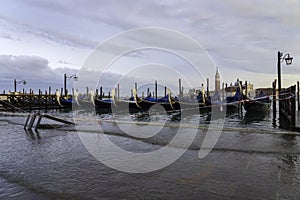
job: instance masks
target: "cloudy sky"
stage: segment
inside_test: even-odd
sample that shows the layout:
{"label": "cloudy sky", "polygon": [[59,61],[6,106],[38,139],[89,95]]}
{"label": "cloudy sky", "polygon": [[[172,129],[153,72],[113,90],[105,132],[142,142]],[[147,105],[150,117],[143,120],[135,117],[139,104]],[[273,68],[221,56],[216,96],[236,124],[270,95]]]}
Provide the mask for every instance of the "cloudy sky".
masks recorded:
{"label": "cloudy sky", "polygon": [[[118,1],[100,1],[92,0],[88,1],[70,0],[59,1],[51,0],[9,0],[0,2],[0,90],[13,90],[13,79],[29,81],[26,86],[18,85],[19,88],[47,89],[50,85],[54,88],[62,88],[64,72],[70,75],[81,72],[82,77],[88,77],[97,83],[99,74],[88,71],[83,67],[92,52],[100,44],[121,33],[134,29],[146,27],[157,27],[176,31],[192,39],[202,47],[211,61],[210,65],[204,61],[200,69],[203,77],[213,79],[217,65],[223,82],[233,82],[238,78],[252,82],[257,87],[270,87],[273,79],[277,77],[277,51],[291,54],[294,58],[293,65],[287,66],[283,64],[282,71],[282,86],[288,86],[300,79],[300,21],[300,0],[285,0],[280,2],[272,0],[250,0],[246,1],[230,0],[179,0],[168,0],[136,1],[132,0]],[[188,70],[190,63],[178,56],[167,52],[156,50],[142,49],[130,53],[118,59],[105,78],[106,83],[110,84],[110,78],[115,79],[130,80],[134,82],[150,82],[157,79],[171,85],[176,85],[180,76],[163,70],[170,67],[180,74],[187,72],[182,79],[192,80],[191,85],[197,87],[205,80],[196,78],[192,70]],[[156,37],[158,43],[174,44],[174,38]],[[130,38],[138,42],[149,36],[137,36]],[[135,70],[128,68],[131,64]],[[69,86],[74,83],[70,79]],[[215,86],[212,81],[211,88]],[[178,43],[184,45],[182,41]]]}

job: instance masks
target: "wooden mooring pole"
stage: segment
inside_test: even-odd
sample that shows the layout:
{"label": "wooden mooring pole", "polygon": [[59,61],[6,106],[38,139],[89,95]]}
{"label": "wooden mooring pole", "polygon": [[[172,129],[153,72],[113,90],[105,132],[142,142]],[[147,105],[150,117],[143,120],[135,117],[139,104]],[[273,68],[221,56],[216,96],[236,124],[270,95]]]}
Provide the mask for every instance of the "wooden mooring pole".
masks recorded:
{"label": "wooden mooring pole", "polygon": [[207,78],[207,98],[209,95],[209,78]]}
{"label": "wooden mooring pole", "polygon": [[119,101],[120,97],[120,86],[121,85],[117,84],[117,98]]}
{"label": "wooden mooring pole", "polygon": [[181,86],[182,88],[181,83],[181,79],[179,79],[179,99],[183,98],[182,97],[182,93]]}
{"label": "wooden mooring pole", "polygon": [[157,81],[155,81],[155,98],[157,101]]}
{"label": "wooden mooring pole", "polygon": [[273,126],[276,127],[276,78],[272,83],[272,98],[273,114]]}
{"label": "wooden mooring pole", "polygon": [[246,99],[248,96],[248,83],[249,82],[245,81],[245,93]]}
{"label": "wooden mooring pole", "polygon": [[299,94],[299,81],[297,81],[297,103],[298,111],[300,110],[299,107],[300,109],[300,105]]}
{"label": "wooden mooring pole", "polygon": [[280,94],[279,113],[279,117],[280,127],[286,129],[290,130],[294,130],[295,129],[296,113],[296,103],[295,99],[296,93],[296,85],[294,85],[286,89],[280,91],[279,96]]}
{"label": "wooden mooring pole", "polygon": [[225,88],[224,87],[224,81],[222,84],[222,102],[225,98],[224,93]]}

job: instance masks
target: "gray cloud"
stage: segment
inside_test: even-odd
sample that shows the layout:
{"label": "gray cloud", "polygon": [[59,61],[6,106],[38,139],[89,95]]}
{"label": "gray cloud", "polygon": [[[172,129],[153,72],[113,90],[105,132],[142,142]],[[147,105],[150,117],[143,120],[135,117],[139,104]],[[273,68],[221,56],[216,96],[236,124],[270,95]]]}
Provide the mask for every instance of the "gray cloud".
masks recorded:
{"label": "gray cloud", "polygon": [[54,41],[54,42],[69,46],[73,47],[86,48],[90,48],[94,47],[97,43],[98,42],[94,42],[82,37],[70,34],[67,34],[59,32],[55,32],[52,30],[46,29],[34,30],[36,31],[31,30],[31,27],[27,27],[27,28],[26,32],[30,34],[34,35],[39,38],[43,38],[47,40]]}
{"label": "gray cloud", "polygon": [[[257,39],[261,41],[260,45],[265,45],[277,37],[284,38],[283,34],[289,26],[280,28],[286,20],[287,15],[282,11],[289,7],[289,15],[294,19],[293,25],[297,24],[297,20],[300,16],[296,9],[290,5],[296,3],[285,3],[280,9],[271,0],[251,2],[238,2],[230,0],[225,3],[216,0],[210,1],[177,1],[167,2],[153,1],[149,2],[123,1],[100,1],[93,0],[88,2],[82,1],[65,1],[59,2],[30,0],[28,1],[17,1],[28,7],[42,9],[50,14],[56,13],[56,17],[64,19],[56,25],[59,30],[56,30],[50,27],[42,29],[40,24],[32,24],[36,26],[31,28],[37,28],[42,31],[32,32],[38,36],[46,38],[69,45],[74,45],[75,41],[79,45],[91,47],[96,44],[95,41],[99,42],[99,38],[91,41],[83,37],[82,30],[78,29],[76,34],[65,32],[63,27],[58,25],[63,22],[64,26],[68,23],[81,23],[83,28],[88,22],[95,27],[90,26],[87,38],[94,38],[93,30],[101,31],[97,27],[107,24],[120,30],[126,30],[133,28],[147,26],[158,26],[170,28],[181,31],[199,39],[199,41],[208,47],[213,46],[217,41],[222,42],[223,46],[230,46],[230,44],[235,44],[240,45],[244,42],[255,43]],[[52,20],[57,19],[53,16]],[[111,30],[105,30],[107,33]],[[67,16],[72,17],[70,20]],[[69,30],[67,26],[65,30]],[[215,46],[220,46],[220,43]]]}
{"label": "gray cloud", "polygon": [[[37,92],[39,88],[43,91],[48,89],[49,85],[52,87],[52,91],[59,90],[63,87],[64,74],[66,73],[68,77],[69,77],[75,74],[79,77],[78,83],[71,79],[67,79],[67,85],[70,91],[73,86],[81,92],[86,92],[86,86],[94,90],[102,86],[105,92],[109,92],[115,85],[117,80],[121,79],[121,75],[114,73],[108,72],[101,74],[101,71],[89,70],[82,69],[79,73],[77,70],[69,68],[51,68],[47,59],[37,56],[26,56],[22,55],[18,56],[12,55],[0,55],[0,69],[1,73],[0,77],[1,81],[0,84],[0,88],[9,90],[13,90],[13,83],[14,79],[19,80],[17,81],[26,80],[28,85],[24,85],[20,84],[17,89],[21,91],[24,87],[28,92],[30,88]],[[131,76],[123,79],[122,83],[123,91],[122,91],[124,95],[129,95],[130,89],[134,84],[134,80]],[[101,77],[100,86],[98,82]]]}
{"label": "gray cloud", "polygon": [[[300,55],[300,48],[297,44],[300,37],[300,15],[299,8],[300,2],[295,0],[287,1],[278,6],[273,0],[238,1],[234,0],[222,1],[218,0],[186,1],[177,0],[169,1],[99,1],[95,0],[87,1],[53,1],[47,0],[43,1],[33,0],[24,1],[16,0],[11,4],[17,4],[22,10],[19,15],[13,15],[3,12],[2,16],[9,24],[18,26],[15,32],[30,34],[37,38],[53,41],[62,45],[66,45],[76,48],[91,48],[96,46],[98,42],[102,41],[111,36],[125,30],[147,26],[153,26],[174,29],[182,32],[195,39],[207,49],[221,70],[233,71],[238,70],[249,72],[255,72],[259,74],[275,74],[276,54],[278,50],[291,53],[295,56]],[[168,37],[158,38],[158,43],[168,43]],[[286,73],[293,74],[296,70],[287,68]],[[122,43],[111,48],[122,48]],[[131,40],[140,40],[138,35]],[[224,77],[229,81],[233,77]],[[11,39],[8,34],[6,39]]]}
{"label": "gray cloud", "polygon": [[[21,20],[19,21],[16,19],[2,15],[0,15],[0,20],[1,20],[6,23],[5,24],[6,28],[7,27],[16,34],[20,34],[18,35],[22,36],[25,34],[31,35],[37,38],[39,38],[55,42],[64,45],[81,48],[93,48],[96,44],[97,46],[98,41],[92,41],[89,39],[83,36],[81,36],[75,33],[65,33],[67,32],[57,30],[52,27],[47,28],[39,26],[41,25],[25,23]],[[19,38],[15,38],[9,34],[4,34],[3,32],[0,36],[1,37],[3,37],[7,39],[17,40],[21,40]]]}
{"label": "gray cloud", "polygon": [[7,40],[12,40],[16,41],[17,40],[21,40],[18,38],[16,38],[11,35],[7,33],[1,32],[0,34],[0,38],[9,39]]}
{"label": "gray cloud", "polygon": [[1,79],[4,81],[1,81],[0,87],[9,89],[9,88],[13,89],[13,79],[21,80],[25,80],[29,83],[24,87],[28,89],[30,88],[35,89],[45,89],[49,86],[53,86],[55,88],[60,88],[61,84],[58,83],[63,83],[63,72],[72,73],[77,70],[67,68],[63,69],[52,69],[49,65],[49,63],[47,59],[42,58],[38,56],[27,56],[19,55],[21,56],[7,55],[0,55],[0,61]]}

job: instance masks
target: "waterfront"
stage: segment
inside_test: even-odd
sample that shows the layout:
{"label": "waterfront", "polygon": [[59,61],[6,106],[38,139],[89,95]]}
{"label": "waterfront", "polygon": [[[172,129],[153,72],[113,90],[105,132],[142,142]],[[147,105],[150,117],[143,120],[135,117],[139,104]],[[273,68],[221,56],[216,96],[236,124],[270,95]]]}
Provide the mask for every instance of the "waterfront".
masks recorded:
{"label": "waterfront", "polygon": [[[262,121],[256,121],[244,124],[243,119],[233,116],[227,118],[222,134],[212,152],[202,160],[198,158],[199,146],[202,142],[205,128],[199,130],[193,143],[182,157],[169,166],[153,172],[138,174],[126,173],[112,169],[102,164],[90,154],[82,143],[77,132],[70,127],[56,129],[42,130],[38,132],[24,132],[23,127],[26,116],[1,116],[0,171],[2,189],[11,183],[18,185],[15,190],[1,190],[0,194],[3,199],[23,199],[28,196],[32,199],[296,199],[300,196],[299,154],[300,156],[299,134],[272,128],[272,121],[270,112]],[[152,137],[147,140],[138,140],[124,135],[120,135],[107,132],[108,137],[122,148],[135,152],[150,152],[163,147],[168,140],[158,142],[157,138]],[[81,133],[88,134],[97,134],[82,127]],[[56,113],[57,116],[72,117],[71,113]],[[109,115],[97,117],[97,119],[110,119]],[[165,128],[166,133],[172,135],[172,129]],[[200,121],[200,128],[206,124]],[[88,121],[86,125],[95,122]]]}
{"label": "waterfront", "polygon": [[299,157],[300,153],[300,87],[299,54],[300,12],[300,0],[282,1],[280,5],[274,1],[207,1],[81,1],[33,0],[25,1],[0,1],[0,90],[0,200],[13,199],[62,199],[206,199],[210,200],[237,199],[272,199],[277,200],[300,199]]}

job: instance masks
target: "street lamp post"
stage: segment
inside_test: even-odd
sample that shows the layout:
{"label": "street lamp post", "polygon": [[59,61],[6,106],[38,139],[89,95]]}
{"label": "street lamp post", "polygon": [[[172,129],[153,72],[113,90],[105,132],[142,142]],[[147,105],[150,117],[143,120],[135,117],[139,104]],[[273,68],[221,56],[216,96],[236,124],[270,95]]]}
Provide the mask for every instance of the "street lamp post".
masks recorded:
{"label": "street lamp post", "polygon": [[286,65],[288,65],[292,64],[293,57],[290,56],[290,54],[285,54],[283,57],[283,53],[279,51],[278,50],[277,58],[278,58],[277,62],[278,76],[278,94],[280,93],[281,89],[281,64],[285,59]]}
{"label": "street lamp post", "polygon": [[21,84],[25,85],[28,83],[24,80],[18,81],[17,81],[15,78],[14,81],[14,91],[16,94],[17,90],[17,84],[23,83]]}
{"label": "street lamp post", "polygon": [[78,78],[76,75],[77,74],[74,74],[68,77],[66,73],[64,75],[64,88],[65,96],[67,96],[67,79],[75,78],[74,79],[76,82]]}
{"label": "street lamp post", "polygon": [[[283,53],[279,51],[278,50],[277,58],[278,58],[277,62],[278,76],[278,98],[279,96],[278,100],[279,100],[278,102],[279,106],[278,104],[279,110],[279,120],[280,120],[282,115],[281,112],[280,96],[281,88],[281,64],[285,59],[286,65],[288,65],[292,64],[293,57],[290,56],[290,54],[285,54],[283,57]],[[275,113],[274,117],[276,115]]]}

